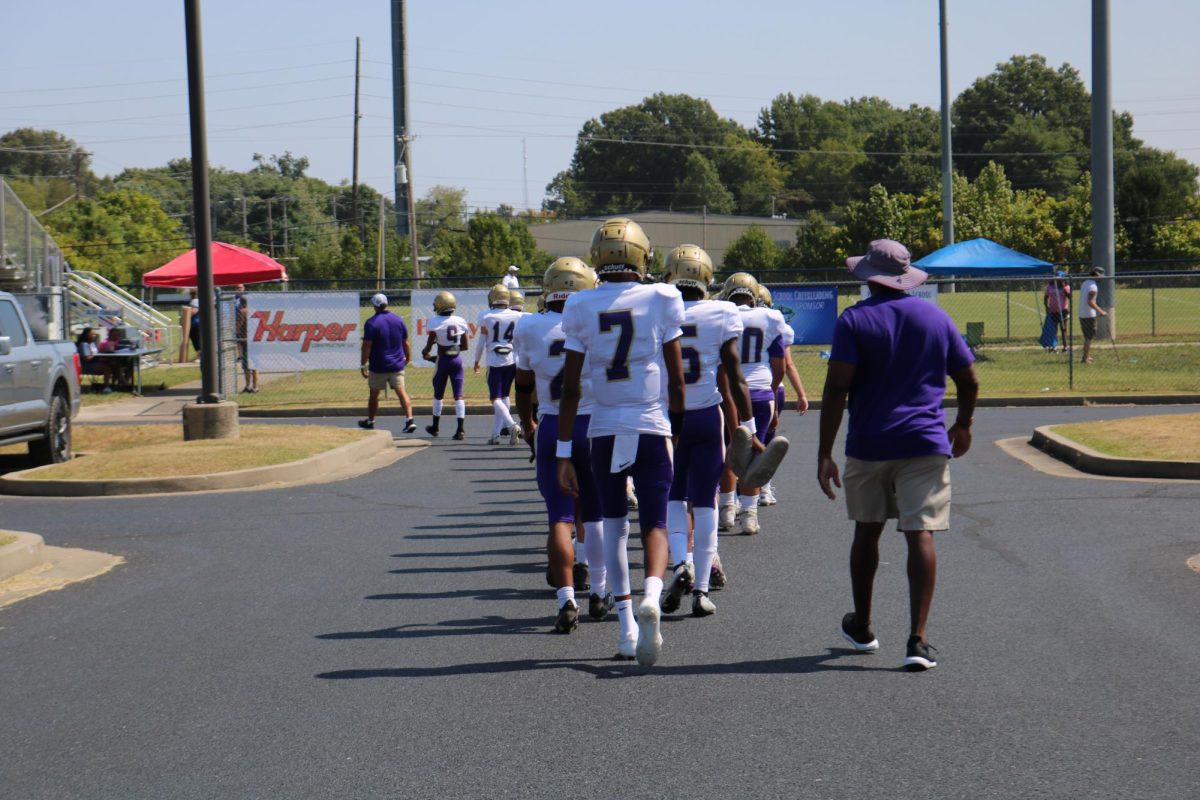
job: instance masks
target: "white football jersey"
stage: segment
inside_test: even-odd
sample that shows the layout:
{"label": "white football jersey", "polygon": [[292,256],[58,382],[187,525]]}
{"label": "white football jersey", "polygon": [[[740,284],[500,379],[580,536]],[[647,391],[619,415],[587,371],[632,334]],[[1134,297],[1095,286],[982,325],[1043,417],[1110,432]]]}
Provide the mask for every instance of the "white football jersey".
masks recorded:
{"label": "white football jersey", "polygon": [[456,314],[445,316],[436,315],[428,319],[429,332],[435,334],[435,342],[442,347],[459,346],[462,335],[469,332],[468,324],[464,319]]}
{"label": "white football jersey", "polygon": [[477,343],[475,357],[476,362],[481,361],[481,355],[486,351],[486,367],[504,367],[515,363],[513,340],[516,324],[524,315],[518,310],[506,309],[489,309],[480,314],[477,324]]}
{"label": "white football jersey", "polygon": [[772,390],[772,376],[768,349],[775,340],[783,336],[786,325],[780,312],[764,307],[743,306],[738,306],[743,326],[740,347],[740,351],[743,373],[751,390]]}
{"label": "white football jersey", "polygon": [[[516,327],[514,341],[517,369],[532,371],[535,375],[539,414],[558,415],[565,356],[566,337],[562,329],[562,313],[548,310],[541,314],[527,314],[522,316]],[[586,358],[581,376],[581,397],[577,415],[592,414],[592,395],[591,378]]]}
{"label": "white football jersey", "polygon": [[677,289],[668,285],[602,281],[598,288],[573,294],[564,306],[562,327],[567,338],[566,349],[587,354],[591,375],[593,406],[589,437],[641,433],[671,436],[662,389],[661,352],[664,344],[681,336],[685,313],[682,298]]}
{"label": "white football jersey", "polygon": [[691,410],[708,408],[721,402],[721,396],[718,388],[717,373],[721,363],[720,352],[724,343],[742,336],[743,322],[736,306],[729,301],[688,301],[684,303],[686,315],[682,330],[681,346],[686,390],[686,409]]}

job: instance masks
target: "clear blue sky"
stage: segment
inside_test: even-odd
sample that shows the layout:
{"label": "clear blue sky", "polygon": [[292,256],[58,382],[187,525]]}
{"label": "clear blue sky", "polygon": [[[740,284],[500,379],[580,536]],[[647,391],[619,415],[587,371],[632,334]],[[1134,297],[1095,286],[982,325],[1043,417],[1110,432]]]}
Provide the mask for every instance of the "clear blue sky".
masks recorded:
{"label": "clear blue sky", "polygon": [[[512,206],[539,205],[547,181],[569,164],[575,135],[585,120],[660,90],[708,97],[718,112],[750,126],[769,99],[786,90],[834,99],[874,95],[898,104],[939,105],[937,0],[783,1],[731,3],[700,0],[573,2],[409,0],[409,30],[415,185],[421,195],[434,183],[465,187],[472,207]],[[311,175],[336,183],[351,177],[354,36],[364,42],[360,180],[390,194],[392,186],[390,8],[389,0],[204,0],[202,7],[211,163],[246,170],[254,153],[308,155]],[[0,132],[26,126],[57,129],[92,151],[97,174],[114,174],[128,166],[156,166],[189,153],[182,0],[46,0],[7,5],[0,88]],[[1135,133],[1149,143],[1200,161],[1200,50],[1195,43],[1200,7],[1194,0],[1113,0],[1114,105],[1135,114]],[[1015,53],[1042,53],[1054,64],[1071,63],[1090,86],[1090,1],[1086,0],[950,0],[952,93],[956,93]],[[528,147],[528,182],[523,179],[522,140]]]}

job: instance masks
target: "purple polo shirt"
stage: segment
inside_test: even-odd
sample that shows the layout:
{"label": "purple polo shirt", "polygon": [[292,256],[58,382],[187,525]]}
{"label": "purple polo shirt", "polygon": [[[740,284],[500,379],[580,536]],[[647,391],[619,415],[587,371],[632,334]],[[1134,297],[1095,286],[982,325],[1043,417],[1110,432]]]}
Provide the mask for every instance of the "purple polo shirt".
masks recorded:
{"label": "purple polo shirt", "polygon": [[969,366],[974,359],[951,318],[937,306],[922,298],[888,293],[870,297],[845,310],[835,324],[830,359],[856,366],[849,398],[849,421],[846,440],[846,455],[863,460],[878,461],[951,453],[942,408],[947,376]]}
{"label": "purple polo shirt", "polygon": [[370,317],[364,325],[362,339],[373,343],[369,355],[369,372],[388,373],[402,371],[406,364],[403,344],[408,336],[406,325],[400,317],[387,310]]}

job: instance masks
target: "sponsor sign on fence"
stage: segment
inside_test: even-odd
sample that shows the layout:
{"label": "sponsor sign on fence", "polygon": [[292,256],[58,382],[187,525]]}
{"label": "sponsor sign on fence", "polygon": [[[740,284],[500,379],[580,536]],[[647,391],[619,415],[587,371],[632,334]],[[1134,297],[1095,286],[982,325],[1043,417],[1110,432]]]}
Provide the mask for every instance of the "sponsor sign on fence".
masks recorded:
{"label": "sponsor sign on fence", "polygon": [[247,341],[249,356],[257,369],[268,372],[328,369],[356,369],[359,365],[361,341],[359,298],[357,292],[303,293],[270,292],[266,293],[248,293]]}
{"label": "sponsor sign on fence", "polygon": [[780,287],[771,289],[774,307],[782,313],[785,319],[795,332],[794,343],[798,345],[827,344],[832,341],[833,328],[837,317],[837,287]]}
{"label": "sponsor sign on fence", "polygon": [[[435,316],[433,309],[433,300],[440,290],[413,290],[411,294],[411,307],[412,321],[410,332],[413,356],[412,367],[432,368],[434,364],[423,360],[419,355],[426,342],[429,331],[429,319]],[[456,314],[466,320],[469,326],[470,346],[473,353],[477,332],[477,322],[481,313],[488,309],[488,289],[453,289],[453,293],[457,302]],[[465,352],[463,357],[466,362],[469,355]]]}

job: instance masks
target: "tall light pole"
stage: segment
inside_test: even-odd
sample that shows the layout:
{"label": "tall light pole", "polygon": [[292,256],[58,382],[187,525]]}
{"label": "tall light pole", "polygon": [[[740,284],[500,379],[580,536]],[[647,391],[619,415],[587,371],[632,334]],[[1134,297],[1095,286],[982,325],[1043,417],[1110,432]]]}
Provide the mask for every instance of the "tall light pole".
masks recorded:
{"label": "tall light pole", "polygon": [[951,114],[949,83],[947,0],[939,0],[940,58],[941,88],[941,156],[943,223],[943,247],[954,243],[953,204]]}
{"label": "tall light pole", "polygon": [[415,220],[415,204],[412,189],[411,148],[411,137],[408,130],[408,110],[406,15],[405,0],[391,0],[393,81],[393,112],[395,179],[395,191],[397,215],[396,230],[400,238],[409,237],[415,287],[419,288],[421,279]]}
{"label": "tall light pole", "polygon": [[1115,338],[1115,247],[1112,102],[1111,87],[1111,37],[1109,0],[1092,0],[1092,80],[1091,135],[1092,223],[1092,266],[1103,269],[1106,279],[1099,281],[1097,303],[1108,312],[1108,317],[1100,317],[1099,324],[1108,328],[1101,334]]}

